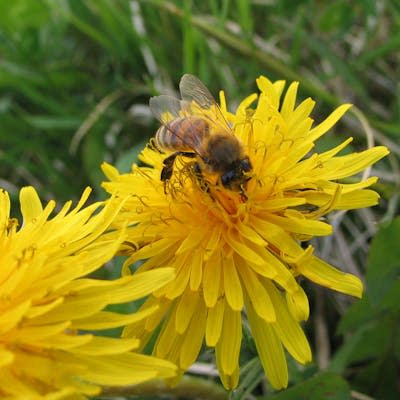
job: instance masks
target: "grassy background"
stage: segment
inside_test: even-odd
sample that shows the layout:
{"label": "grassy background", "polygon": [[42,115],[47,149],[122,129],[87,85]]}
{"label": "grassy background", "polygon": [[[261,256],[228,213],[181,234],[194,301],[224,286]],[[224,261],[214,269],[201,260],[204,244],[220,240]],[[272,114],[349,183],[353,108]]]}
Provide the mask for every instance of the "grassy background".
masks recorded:
{"label": "grassy background", "polygon": [[[348,310],[350,299],[308,287],[313,309],[310,321],[306,327],[315,351],[315,362],[304,370],[291,366],[291,385],[307,394],[307,385],[322,387],[344,398],[366,395],[378,398],[397,398],[400,355],[398,332],[400,290],[396,285],[399,274],[396,239],[400,234],[398,221],[394,220],[399,208],[400,102],[400,2],[361,0],[351,5],[349,1],[229,0],[196,2],[191,1],[65,0],[0,0],[0,185],[15,198],[23,185],[35,185],[43,199],[55,198],[60,201],[78,197],[86,185],[95,187],[95,197],[102,197],[100,163],[105,159],[125,171],[158,126],[147,106],[149,96],[176,89],[181,74],[188,72],[198,75],[215,95],[223,87],[232,106],[255,89],[255,78],[262,74],[272,79],[300,80],[300,99],[311,96],[318,102],[313,116],[319,122],[341,103],[353,102],[362,114],[349,113],[331,133],[319,141],[318,150],[329,148],[349,136],[354,136],[353,149],[362,149],[374,143],[388,145],[392,155],[374,167],[372,173],[382,178],[375,188],[382,196],[380,207],[330,217],[337,230],[335,236],[314,243],[321,255],[332,263],[366,278],[368,290],[366,298]],[[248,391],[260,396],[266,393],[260,383],[262,377],[248,338],[244,350],[243,383],[234,398],[246,398]],[[333,373],[312,378],[323,380],[313,384],[306,380],[318,370],[318,366],[327,368]],[[291,391],[275,398],[289,398]]]}

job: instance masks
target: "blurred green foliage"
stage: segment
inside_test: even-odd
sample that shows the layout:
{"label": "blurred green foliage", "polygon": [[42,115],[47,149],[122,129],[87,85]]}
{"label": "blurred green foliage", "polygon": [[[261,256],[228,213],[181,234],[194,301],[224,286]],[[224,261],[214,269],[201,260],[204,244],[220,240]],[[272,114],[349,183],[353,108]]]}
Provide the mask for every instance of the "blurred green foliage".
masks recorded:
{"label": "blurred green foliage", "polygon": [[[44,199],[55,198],[59,201],[78,197],[86,184],[95,187],[97,197],[102,197],[100,163],[106,159],[126,172],[158,125],[147,108],[148,98],[152,95],[176,89],[180,76],[187,71],[198,75],[216,95],[221,87],[226,91],[231,108],[255,89],[255,78],[262,74],[272,79],[300,80],[300,97],[312,96],[317,102],[314,118],[318,121],[324,118],[340,103],[351,102],[361,110],[367,121],[363,124],[350,113],[333,132],[322,139],[319,148],[328,148],[350,135],[355,136],[354,149],[371,146],[371,139],[392,149],[392,156],[375,166],[372,173],[382,177],[376,188],[382,195],[381,206],[367,214],[357,213],[344,219],[342,233],[360,275],[365,273],[364,266],[367,253],[369,258],[366,274],[367,291],[364,299],[354,304],[343,319],[349,304],[340,297],[327,295],[325,313],[330,350],[329,373],[313,376],[317,369],[316,363],[303,369],[291,362],[291,388],[275,398],[366,398],[396,399],[400,396],[398,383],[400,359],[399,325],[399,220],[389,224],[398,212],[400,176],[399,160],[400,150],[400,2],[361,0],[357,2],[304,0],[295,2],[286,0],[155,1],[97,0],[0,0],[0,185],[15,196],[23,185],[34,185]],[[243,353],[242,384],[232,398],[246,398],[250,392],[255,396],[267,393],[261,384],[263,377],[249,337]],[[321,243],[320,249],[332,248],[328,255],[343,252],[338,242]],[[368,245],[379,221],[386,221],[369,251]],[[311,338],[318,336],[312,321],[306,327]]]}
{"label": "blurred green foliage", "polygon": [[400,250],[399,242],[400,234],[400,217],[398,217],[386,226],[382,226],[372,243],[366,271],[366,283],[367,291],[364,297],[350,308],[340,323],[338,332],[346,337],[347,339],[331,360],[330,370],[343,374],[347,374],[355,387],[368,393],[379,399],[394,399],[398,397],[399,391],[399,382],[400,338],[399,334],[400,322]]}

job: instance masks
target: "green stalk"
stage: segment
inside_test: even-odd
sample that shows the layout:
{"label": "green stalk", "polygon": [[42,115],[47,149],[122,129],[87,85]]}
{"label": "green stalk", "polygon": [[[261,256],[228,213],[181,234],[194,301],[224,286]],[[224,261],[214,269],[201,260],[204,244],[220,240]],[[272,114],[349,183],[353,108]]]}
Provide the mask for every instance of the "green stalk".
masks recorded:
{"label": "green stalk", "polygon": [[229,393],[212,381],[201,378],[199,378],[188,376],[184,376],[176,385],[170,386],[159,380],[154,380],[136,385],[132,386],[116,387],[108,387],[104,388],[100,398],[107,397],[105,398],[122,396],[126,398],[133,396],[169,396],[176,399],[179,398],[195,398],[199,400],[227,400],[229,396]]}

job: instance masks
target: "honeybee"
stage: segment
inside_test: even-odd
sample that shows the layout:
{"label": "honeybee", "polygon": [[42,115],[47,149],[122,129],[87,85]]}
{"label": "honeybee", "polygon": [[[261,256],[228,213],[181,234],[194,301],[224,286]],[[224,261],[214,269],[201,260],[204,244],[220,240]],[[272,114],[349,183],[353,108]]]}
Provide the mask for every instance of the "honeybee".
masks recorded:
{"label": "honeybee", "polygon": [[189,74],[184,74],[179,85],[181,100],[167,95],[163,95],[151,98],[149,104],[152,112],[162,124],[154,136],[155,147],[161,150],[175,151],[173,154],[164,159],[160,180],[166,184],[172,176],[175,161],[178,156],[195,159],[193,169],[197,176],[204,179],[204,174],[214,174],[218,176],[218,182],[227,189],[243,193],[252,170],[252,166],[248,156],[245,152],[243,145],[236,136],[210,92],[198,78]]}

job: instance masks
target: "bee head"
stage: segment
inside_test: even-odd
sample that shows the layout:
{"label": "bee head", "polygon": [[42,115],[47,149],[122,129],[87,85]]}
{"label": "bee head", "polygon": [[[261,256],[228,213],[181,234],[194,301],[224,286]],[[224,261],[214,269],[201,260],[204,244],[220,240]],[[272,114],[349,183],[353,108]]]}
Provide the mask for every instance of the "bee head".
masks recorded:
{"label": "bee head", "polygon": [[242,159],[235,161],[227,171],[221,175],[221,182],[224,187],[231,190],[236,191],[241,191],[244,185],[250,178],[246,173],[252,171],[252,166],[250,161],[247,156]]}

